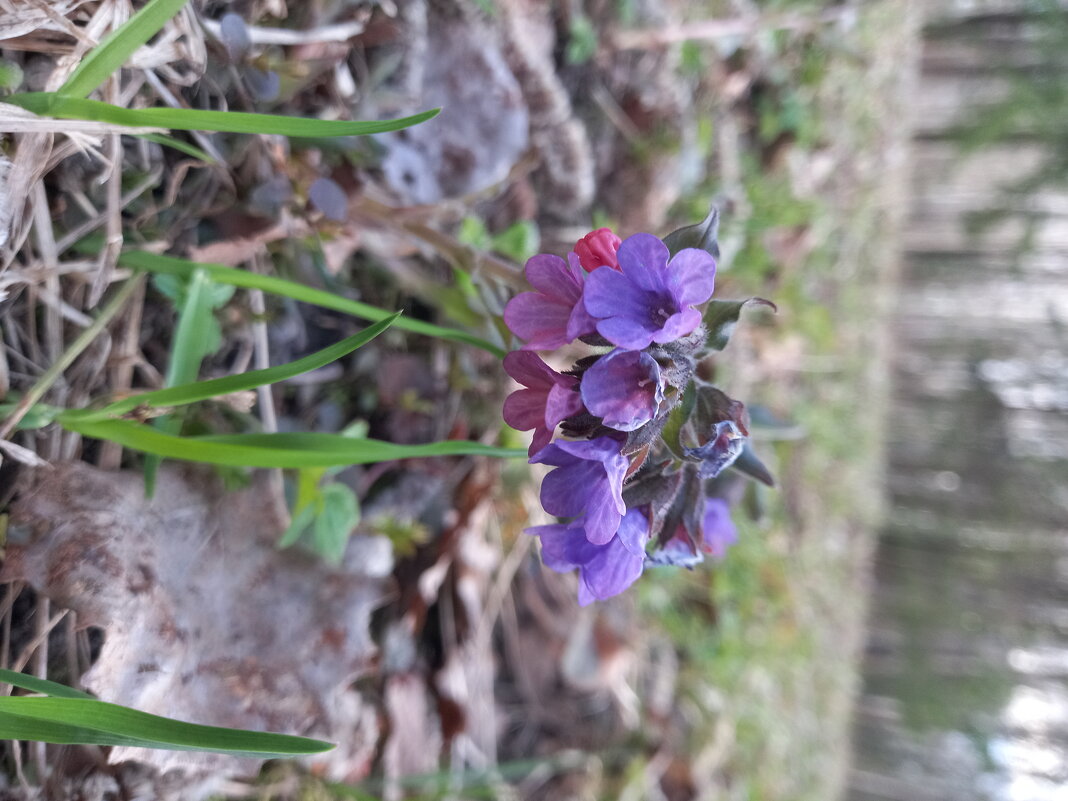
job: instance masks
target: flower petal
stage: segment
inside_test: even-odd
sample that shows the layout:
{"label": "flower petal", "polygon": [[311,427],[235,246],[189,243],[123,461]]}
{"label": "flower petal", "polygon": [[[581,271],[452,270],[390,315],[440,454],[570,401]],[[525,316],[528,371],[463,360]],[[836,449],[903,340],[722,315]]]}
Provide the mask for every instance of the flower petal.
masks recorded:
{"label": "flower petal", "polygon": [[547,391],[557,383],[557,379],[560,375],[535,354],[528,351],[514,351],[507,354],[503,360],[503,367],[506,373],[517,382],[529,388]]}
{"label": "flower petal", "polygon": [[639,578],[644,568],[644,555],[639,556],[630,553],[617,538],[580,569],[581,580],[595,599],[602,600],[620,594]]}
{"label": "flower petal", "polygon": [[542,426],[535,427],[531,443],[528,449],[528,458],[532,457],[547,446],[551,441],[555,427],[551,428]]}
{"label": "flower petal", "polygon": [[504,310],[504,318],[508,327],[516,336],[525,341],[524,350],[548,350],[558,348],[570,342],[567,332],[568,323],[572,310],[571,306],[555,301],[540,293],[522,293],[509,301]]}
{"label": "flower petal", "polygon": [[578,301],[582,291],[581,272],[560,257],[549,254],[539,254],[528,260],[525,269],[526,276],[530,284],[540,292],[569,306],[569,310]]}
{"label": "flower petal", "polygon": [[659,239],[651,234],[640,233],[632,235],[622,242],[617,253],[618,261],[623,274],[637,287],[658,292],[666,287],[667,276],[665,270],[670,255],[667,246]]}
{"label": "flower petal", "polygon": [[688,308],[670,316],[659,331],[653,335],[653,341],[660,343],[672,342],[691,333],[700,325],[702,318],[700,312],[692,308]]}
{"label": "flower petal", "polygon": [[623,274],[608,267],[601,267],[593,272],[587,279],[583,299],[584,308],[595,318],[607,318],[622,315],[645,315],[648,305],[644,292]]}
{"label": "flower petal", "polygon": [[623,317],[614,317],[606,319],[599,320],[597,324],[597,331],[610,342],[619,347],[631,350],[641,350],[649,346],[657,333],[656,329]]}
{"label": "flower petal", "polygon": [[503,418],[510,427],[520,431],[530,430],[544,425],[546,393],[538,390],[524,389],[512,393],[505,399],[503,410]]}
{"label": "flower petal", "polygon": [[543,564],[558,572],[566,572],[586,563],[596,555],[598,547],[588,544],[581,526],[577,527],[573,524],[554,524],[529,528],[524,532],[540,537],[542,546],[541,551]]}
{"label": "flower petal", "polygon": [[696,248],[687,248],[678,252],[668,264],[669,282],[674,293],[681,305],[685,306],[702,304],[712,296],[714,289],[714,281],[717,263],[710,253]]}
{"label": "flower petal", "polygon": [[622,519],[622,515],[611,487],[606,480],[602,479],[598,486],[587,489],[585,526],[586,538],[595,545],[603,545],[611,541],[616,534]]}
{"label": "flower petal", "polygon": [[625,549],[633,555],[644,557],[649,535],[649,523],[646,511],[634,507],[634,509],[628,509],[620,524],[617,535]]}
{"label": "flower petal", "polygon": [[549,390],[544,409],[544,425],[552,429],[562,421],[582,411],[583,407],[582,397],[578,391],[556,384]]}
{"label": "flower petal", "polygon": [[[598,491],[598,484],[605,482],[603,466],[597,462],[581,460],[575,460],[550,472],[543,481],[540,493],[540,497],[543,508],[550,514],[562,517],[574,517],[584,513],[591,498],[600,498],[604,493]],[[559,446],[560,442],[545,448],[536,458],[546,451]],[[607,542],[614,530],[603,540]]]}

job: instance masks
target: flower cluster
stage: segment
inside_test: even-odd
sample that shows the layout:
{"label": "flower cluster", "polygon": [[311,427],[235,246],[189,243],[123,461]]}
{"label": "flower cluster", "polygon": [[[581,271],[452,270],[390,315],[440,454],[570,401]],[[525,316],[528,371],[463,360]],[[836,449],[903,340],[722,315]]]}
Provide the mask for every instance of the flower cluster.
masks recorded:
{"label": "flower cluster", "polygon": [[[503,311],[506,325],[525,344],[503,360],[506,372],[522,386],[505,401],[504,418],[514,429],[533,431],[529,461],[551,466],[539,494],[544,509],[564,522],[527,529],[541,539],[543,563],[557,571],[579,570],[579,602],[584,604],[614,596],[629,587],[649,565],[693,566],[709,555],[719,559],[737,536],[718,476],[746,452],[747,424],[744,406],[697,377],[697,365],[726,338],[744,303],[727,302],[705,325],[701,308],[713,295],[716,267],[715,214],[699,226],[679,230],[664,240],[643,232],[622,240],[605,227],[583,237],[565,259],[544,253],[528,260],[525,274],[533,290],[514,297]],[[577,341],[595,350],[564,372],[554,370],[532,351],[556,350]],[[749,454],[745,462],[764,468]]]}

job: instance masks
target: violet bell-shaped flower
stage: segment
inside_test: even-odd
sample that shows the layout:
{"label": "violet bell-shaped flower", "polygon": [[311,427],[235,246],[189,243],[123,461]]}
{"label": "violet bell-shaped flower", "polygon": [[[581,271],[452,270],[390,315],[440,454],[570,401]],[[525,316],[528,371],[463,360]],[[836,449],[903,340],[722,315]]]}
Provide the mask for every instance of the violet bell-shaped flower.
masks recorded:
{"label": "violet bell-shaped flower", "polygon": [[635,582],[643,572],[645,561],[645,547],[648,540],[649,529],[646,514],[638,509],[630,509],[623,517],[615,534],[605,545],[595,545],[587,539],[581,518],[571,523],[540,526],[527,529],[526,533],[540,537],[542,545],[541,553],[544,565],[558,572],[568,572],[578,567],[579,573],[578,601],[583,607],[595,600],[604,600],[621,593]]}
{"label": "violet bell-shaped flower", "polygon": [[591,414],[601,418],[605,426],[624,432],[634,431],[654,419],[664,398],[664,383],[659,365],[654,358],[645,352],[616,349],[596,361],[583,375],[581,383],[582,400]]}
{"label": "violet bell-shaped flower", "polygon": [[631,350],[642,350],[654,342],[662,344],[674,341],[693,332],[701,322],[701,313],[693,307],[708,301],[714,290],[715,260],[708,252],[692,248],[682,249],[671,259],[667,246],[652,234],[634,234],[621,243],[617,255],[620,270],[602,266],[591,273],[586,282],[583,300],[586,309],[596,320],[596,331],[617,346]]}
{"label": "violet bell-shaped flower", "polygon": [[595,332],[595,322],[588,314],[582,302],[584,287],[584,274],[574,253],[569,253],[567,261],[551,254],[538,254],[527,261],[525,271],[528,281],[538,291],[521,293],[509,301],[504,310],[504,319],[509,329],[524,342],[523,350],[550,350],[568,344],[578,337]]}
{"label": "violet bell-shaped flower", "polygon": [[575,441],[559,440],[548,445],[530,458],[530,463],[543,463],[557,467],[544,478],[540,495],[542,505],[548,513],[559,517],[574,518],[585,515],[582,525],[586,538],[595,545],[606,545],[616,533],[626,509],[622,496],[622,485],[629,462],[621,453],[622,443],[610,437],[598,437],[590,440]]}
{"label": "violet bell-shaped flower", "polygon": [[506,355],[503,361],[504,370],[516,381],[525,387],[512,393],[506,398],[503,409],[504,420],[511,427],[521,431],[530,430],[534,432],[528,455],[532,456],[550,443],[556,426],[565,419],[582,411],[582,400],[578,390],[579,381],[575,377],[559,373],[548,366],[535,354],[528,351],[515,351]]}

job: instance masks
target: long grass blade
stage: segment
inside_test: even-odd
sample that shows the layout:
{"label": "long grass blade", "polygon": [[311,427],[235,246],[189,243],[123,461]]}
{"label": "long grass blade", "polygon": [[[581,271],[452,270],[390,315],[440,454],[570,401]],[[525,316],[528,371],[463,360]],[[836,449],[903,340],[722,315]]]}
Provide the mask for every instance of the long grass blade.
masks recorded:
{"label": "long grass blade", "polygon": [[89,694],[68,686],[7,669],[0,669],[0,683],[6,683],[18,688],[55,697],[93,699]]}
{"label": "long grass blade", "polygon": [[440,109],[433,109],[399,119],[372,121],[321,120],[297,117],[240,112],[166,108],[129,109],[97,101],[53,93],[35,92],[9,96],[6,101],[40,115],[63,119],[83,119],[128,126],[147,126],[190,131],[209,131],[254,134],[273,134],[291,137],[331,137],[376,134],[403,129],[431,119],[439,113]]}
{"label": "long grass blade", "polygon": [[[125,251],[119,255],[119,264],[133,269],[188,277],[197,269],[204,270],[213,281],[238,287],[251,288],[349,314],[357,318],[375,322],[388,318],[392,312],[287,280],[215,264],[190,262],[182,259],[139,251]],[[475,346],[503,359],[505,351],[497,345],[467,332],[401,317],[394,324],[396,328],[419,334]]]}
{"label": "long grass blade", "polygon": [[355,439],[341,435],[321,433],[242,434],[184,437],[165,434],[151,427],[124,420],[90,421],[64,418],[62,425],[67,429],[89,437],[116,442],[124,447],[161,457],[229,466],[275,468],[333,467],[414,458],[467,455],[512,458],[526,456],[526,450],[506,448],[468,441],[445,441],[420,445],[402,445],[371,439]]}
{"label": "long grass blade", "polygon": [[[214,317],[215,308],[229,298],[233,288],[216,286],[203,270],[196,270],[191,275],[185,288],[175,299],[179,312],[171,347],[170,359],[165,377],[165,387],[173,387],[191,383],[196,380],[202,361],[219,347],[221,340],[221,331]],[[160,461],[157,457],[151,455],[145,460],[144,469],[146,495],[151,498],[154,493],[155,479]],[[169,415],[163,415],[152,422],[155,427],[167,434],[179,434],[182,420]],[[225,300],[218,295],[219,288],[226,294]]]}
{"label": "long grass blade", "polygon": [[93,699],[48,697],[0,697],[0,739],[31,740],[64,744],[119,745],[174,750],[211,752],[258,758],[272,758],[320,753],[334,747],[331,743],[302,737],[199,725],[165,718]]}
{"label": "long grass blade", "polygon": [[283,381],[324,366],[350,353],[369,342],[389,327],[399,317],[397,313],[341,341],[308,356],[282,365],[204,381],[190,383],[131,396],[98,409],[74,410],[59,415],[64,420],[97,420],[119,417],[137,408],[155,408],[185,405],[227,394],[244,391]]}
{"label": "long grass blade", "polygon": [[83,58],[58,91],[64,95],[82,98],[86,97],[124,64],[137,48],[143,45],[186,5],[187,0],[151,0],[121,26],[113,31]]}

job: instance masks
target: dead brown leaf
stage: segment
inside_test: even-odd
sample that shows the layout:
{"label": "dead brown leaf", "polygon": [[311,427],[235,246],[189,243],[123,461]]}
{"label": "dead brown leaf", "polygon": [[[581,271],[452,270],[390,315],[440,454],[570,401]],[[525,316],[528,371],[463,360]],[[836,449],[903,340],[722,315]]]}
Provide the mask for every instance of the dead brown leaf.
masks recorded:
{"label": "dead brown leaf", "polygon": [[[382,602],[393,559],[388,541],[380,537],[354,536],[341,569],[331,569],[309,555],[273,547],[281,530],[262,475],[247,489],[223,494],[216,481],[176,467],[164,466],[154,498],[146,502],[141,477],[129,472],[105,472],[82,463],[67,463],[39,476],[40,484],[14,504],[3,580],[24,580],[52,600],[76,611],[81,624],[101,626],[107,634],[102,653],[81,682],[102,699],[157,714],[205,724],[304,734],[338,742],[338,748],[315,760],[316,769],[334,780],[355,780],[367,772],[378,734],[375,712],[347,685],[368,670],[376,651],[367,629],[371,612]],[[246,774],[258,767],[253,761],[210,755],[114,747],[110,761],[140,760],[163,771],[179,768],[193,776]]]}

